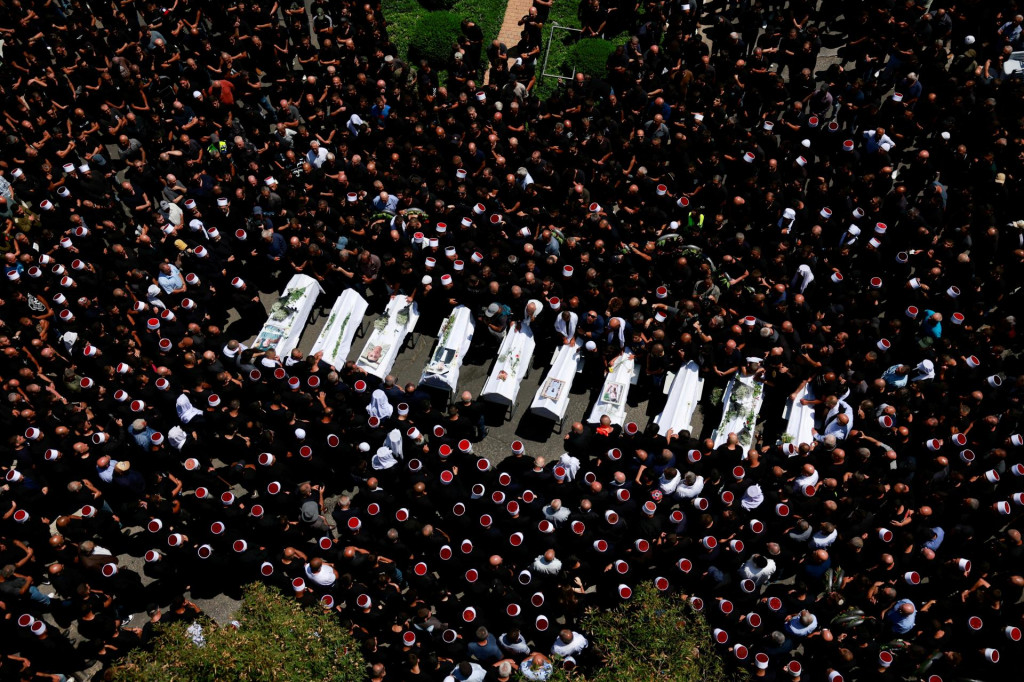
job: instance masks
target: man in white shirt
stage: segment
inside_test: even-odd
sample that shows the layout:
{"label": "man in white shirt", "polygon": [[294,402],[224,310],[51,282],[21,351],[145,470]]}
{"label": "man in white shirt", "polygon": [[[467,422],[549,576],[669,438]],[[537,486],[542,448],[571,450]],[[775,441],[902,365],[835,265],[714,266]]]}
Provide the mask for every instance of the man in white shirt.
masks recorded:
{"label": "man in white shirt", "polygon": [[322,587],[329,588],[334,585],[338,577],[338,572],[331,564],[324,562],[320,557],[315,557],[308,562],[305,566],[305,573],[308,580],[317,585]]}
{"label": "man in white shirt", "polygon": [[589,646],[589,642],[585,636],[577,632],[572,631],[566,628],[561,631],[555,641],[552,645],[551,650],[552,655],[575,661],[574,657],[580,653]]}

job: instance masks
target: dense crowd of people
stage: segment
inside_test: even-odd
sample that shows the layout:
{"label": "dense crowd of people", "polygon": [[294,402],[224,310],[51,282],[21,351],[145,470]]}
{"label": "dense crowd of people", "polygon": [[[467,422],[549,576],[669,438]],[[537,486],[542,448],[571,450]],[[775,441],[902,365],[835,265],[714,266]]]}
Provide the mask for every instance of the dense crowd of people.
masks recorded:
{"label": "dense crowd of people", "polygon": [[[0,341],[4,392],[0,540],[0,679],[58,679],[96,660],[108,665],[150,640],[154,623],[195,620],[200,611],[185,595],[215,595],[261,579],[315,608],[331,609],[359,641],[373,680],[545,680],[556,666],[598,667],[602,650],[580,623],[587,606],[616,607],[646,582],[703,610],[725,661],[766,679],[1011,679],[1021,659],[1024,472],[1017,306],[1024,274],[1024,224],[1015,195],[1024,172],[1020,77],[1012,74],[1012,55],[1024,42],[1019,2],[862,0],[841,5],[798,0],[580,2],[586,37],[627,29],[603,73],[580,73],[542,99],[539,66],[551,0],[534,0],[517,46],[491,42],[467,19],[446,64],[402,62],[378,3],[177,0],[169,8],[150,1],[26,0],[2,4],[2,88]],[[559,458],[532,457],[530,442],[514,441],[500,462],[474,455],[487,423],[471,393],[443,406],[405,377],[377,378],[294,351],[283,358],[245,346],[268,316],[258,293],[277,290],[296,272],[316,278],[326,303],[353,287],[379,312],[392,295],[415,300],[430,330],[457,304],[475,311],[483,349],[527,317],[538,338],[538,368],[557,344],[578,344],[586,359],[573,400],[586,400],[617,355],[636,357],[640,388],[657,404],[666,375],[693,359],[705,377],[705,433],[659,433],[645,424],[571,424]],[[764,383],[761,435],[750,450],[706,440],[721,408],[711,398],[737,373]],[[780,442],[783,406],[810,385],[817,418],[811,443]],[[125,556],[144,557],[144,576],[120,564]],[[841,48],[821,71],[822,45]]]}

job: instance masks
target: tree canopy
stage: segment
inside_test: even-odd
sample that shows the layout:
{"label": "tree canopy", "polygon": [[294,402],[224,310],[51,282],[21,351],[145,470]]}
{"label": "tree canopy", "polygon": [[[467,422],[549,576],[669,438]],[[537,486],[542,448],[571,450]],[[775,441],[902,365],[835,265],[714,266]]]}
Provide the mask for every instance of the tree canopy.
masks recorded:
{"label": "tree canopy", "polygon": [[[153,682],[180,680],[264,680],[306,682],[311,679],[344,682],[366,679],[366,665],[354,640],[341,626],[336,613],[307,608],[262,584],[255,583],[246,587],[241,607],[237,616],[238,627],[220,627],[210,619],[159,626],[152,650],[135,652],[109,672],[109,680],[146,680]],[[194,641],[196,624],[200,626],[204,643],[200,646]]]}

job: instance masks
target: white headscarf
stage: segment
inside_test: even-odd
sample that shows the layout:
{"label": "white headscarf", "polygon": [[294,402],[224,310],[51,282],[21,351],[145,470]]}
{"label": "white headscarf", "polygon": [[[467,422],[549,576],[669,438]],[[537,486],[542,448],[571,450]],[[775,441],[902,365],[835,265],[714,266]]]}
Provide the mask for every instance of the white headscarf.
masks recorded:
{"label": "white headscarf", "polygon": [[569,311],[570,320],[567,324],[560,313],[557,318],[554,325],[556,332],[569,339],[574,338],[578,322],[578,316],[576,313]]}
{"label": "white headscarf", "polygon": [[188,424],[194,417],[203,415],[201,411],[192,405],[186,394],[180,394],[176,401],[176,408],[179,418],[183,424]]}
{"label": "white headscarf", "polygon": [[379,471],[388,469],[396,465],[398,461],[394,458],[392,450],[385,446],[381,446],[373,456],[371,462],[373,469]]}
{"label": "white headscarf", "polygon": [[398,459],[403,459],[404,455],[402,442],[402,433],[397,427],[388,433],[384,443],[385,447],[389,448]]}
{"label": "white headscarf", "polygon": [[933,361],[926,359],[920,362],[915,368],[913,375],[910,377],[909,381],[933,380],[936,376]]}
{"label": "white headscarf", "polygon": [[393,406],[389,402],[385,393],[382,389],[377,389],[373,391],[371,403],[366,408],[369,415],[377,417],[382,420],[389,418],[392,414],[394,410]]}
{"label": "white headscarf", "polygon": [[751,510],[756,508],[762,504],[764,500],[764,496],[760,486],[755,484],[750,486],[747,488],[741,501],[741,505],[744,509]]}
{"label": "white headscarf", "polygon": [[[524,327],[529,327],[533,321],[540,317],[544,310],[543,304],[541,301],[534,299],[530,299],[524,307],[523,324]],[[534,304],[534,311],[531,320],[531,316],[529,313],[528,308],[530,304]]]}
{"label": "white headscarf", "polygon": [[558,464],[566,470],[566,480],[570,482],[574,480],[580,468],[581,464],[580,460],[567,453],[563,453],[558,460]]}
{"label": "white headscarf", "polygon": [[183,447],[187,439],[187,433],[179,426],[175,425],[169,429],[167,437],[171,445],[176,449],[180,451]]}
{"label": "white headscarf", "polygon": [[798,267],[797,271],[792,281],[790,286],[799,287],[799,293],[804,293],[806,289],[815,279],[810,267],[806,264],[803,264]]}

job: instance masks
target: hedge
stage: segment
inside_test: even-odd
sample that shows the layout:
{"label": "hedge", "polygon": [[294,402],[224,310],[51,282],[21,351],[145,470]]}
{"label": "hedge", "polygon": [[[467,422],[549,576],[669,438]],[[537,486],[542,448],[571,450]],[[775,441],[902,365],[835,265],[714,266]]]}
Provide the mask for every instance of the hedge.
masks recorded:
{"label": "hedge", "polygon": [[607,74],[607,63],[609,56],[616,50],[616,44],[604,39],[592,38],[585,38],[573,45],[568,55],[567,66],[585,74],[599,78],[605,78]]}
{"label": "hedge", "polygon": [[451,61],[455,45],[461,32],[461,21],[458,16],[446,11],[435,11],[424,14],[416,23],[411,34],[409,42],[409,56],[411,60],[427,59],[435,69],[445,69]]}

